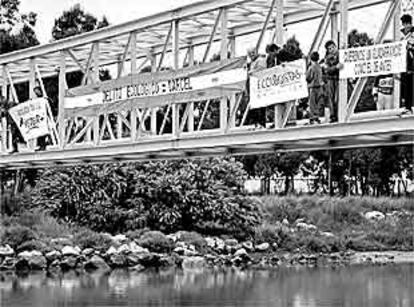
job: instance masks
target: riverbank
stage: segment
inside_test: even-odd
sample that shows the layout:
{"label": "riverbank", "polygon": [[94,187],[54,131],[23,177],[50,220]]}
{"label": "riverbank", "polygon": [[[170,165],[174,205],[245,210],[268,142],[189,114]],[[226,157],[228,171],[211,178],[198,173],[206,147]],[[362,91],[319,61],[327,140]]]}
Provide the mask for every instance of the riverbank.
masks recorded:
{"label": "riverbank", "polygon": [[260,206],[263,218],[261,223],[257,225],[251,235],[246,237],[222,235],[216,236],[189,231],[182,231],[166,234],[159,231],[140,229],[117,235],[95,232],[84,227],[79,227],[56,220],[43,212],[35,211],[4,219],[1,231],[0,256],[0,270],[26,272],[40,270],[55,272],[74,270],[87,271],[126,268],[137,271],[172,268],[184,269],[201,268],[218,268],[237,267],[243,269],[266,269],[284,266],[341,266],[359,264],[375,264],[414,263],[414,221],[413,206],[409,199],[346,198],[342,199],[323,197],[265,197],[255,200]]}

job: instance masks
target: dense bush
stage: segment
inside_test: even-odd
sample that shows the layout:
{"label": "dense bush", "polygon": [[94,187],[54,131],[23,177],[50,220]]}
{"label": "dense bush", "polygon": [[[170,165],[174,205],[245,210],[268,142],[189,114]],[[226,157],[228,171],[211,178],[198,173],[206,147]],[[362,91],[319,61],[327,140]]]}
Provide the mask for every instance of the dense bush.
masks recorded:
{"label": "dense bush", "polygon": [[253,235],[253,229],[260,221],[261,216],[257,204],[251,199],[244,196],[242,192],[243,181],[246,175],[241,164],[225,159],[208,159],[210,160],[174,161],[164,161],[130,164],[115,164],[95,166],[86,166],[44,171],[34,191],[33,203],[35,207],[47,208],[53,216],[66,219],[80,225],[88,226],[96,231],[107,231],[113,233],[123,232],[147,227],[154,230],[160,230],[168,233],[180,230],[195,231],[212,234],[237,234],[242,237]]}
{"label": "dense bush", "polygon": [[16,248],[25,242],[37,239],[37,237],[34,231],[28,227],[20,225],[12,225],[8,226],[5,226],[4,232],[2,235],[2,244],[8,244],[14,248]]}
{"label": "dense bush", "polygon": [[87,248],[91,248],[102,251],[106,251],[113,243],[111,239],[108,235],[101,234],[85,228],[86,229],[81,229],[76,232],[73,239],[74,243],[78,246],[83,249]]}
{"label": "dense bush", "polygon": [[148,249],[153,252],[164,253],[171,252],[171,249],[172,251],[174,245],[172,241],[166,235],[161,232],[157,231],[149,231],[145,233],[137,240],[138,244],[143,247]]}

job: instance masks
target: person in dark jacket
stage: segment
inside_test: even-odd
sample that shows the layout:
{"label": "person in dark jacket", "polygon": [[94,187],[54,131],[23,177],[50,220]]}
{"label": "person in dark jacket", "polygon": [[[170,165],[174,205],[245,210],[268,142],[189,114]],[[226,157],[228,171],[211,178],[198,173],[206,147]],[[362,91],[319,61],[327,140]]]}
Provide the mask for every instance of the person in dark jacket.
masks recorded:
{"label": "person in dark jacket", "polygon": [[322,69],[319,63],[319,52],[312,52],[310,56],[311,63],[306,73],[306,80],[308,85],[309,91],[309,97],[310,119],[310,125],[316,122],[320,123],[319,117],[323,115],[321,109],[323,109],[324,105],[323,81],[322,76]]}
{"label": "person in dark jacket", "polygon": [[407,14],[406,14],[401,17],[401,22],[403,27],[401,31],[404,36],[403,39],[407,40],[407,72],[401,75],[402,100],[406,110],[403,112],[406,114],[410,114],[414,111],[412,110],[414,97],[413,92],[414,80],[413,76],[414,72],[414,28],[412,24],[412,16]]}
{"label": "person in dark jacket", "polygon": [[[1,120],[6,117],[6,122],[10,128],[10,131],[12,143],[11,154],[18,152],[18,144],[22,142],[23,142],[23,138],[18,127],[12,118],[10,114],[9,110],[17,104],[12,101],[7,100],[4,96],[0,96],[0,120]],[[3,129],[7,129],[7,127],[3,127]]]}
{"label": "person in dark jacket", "polygon": [[337,121],[338,115],[338,107],[339,79],[339,70],[343,67],[339,62],[339,52],[336,45],[334,41],[330,40],[325,44],[326,54],[324,59],[323,70],[325,75],[326,83],[326,88],[327,101],[330,111],[331,118],[331,122]]}

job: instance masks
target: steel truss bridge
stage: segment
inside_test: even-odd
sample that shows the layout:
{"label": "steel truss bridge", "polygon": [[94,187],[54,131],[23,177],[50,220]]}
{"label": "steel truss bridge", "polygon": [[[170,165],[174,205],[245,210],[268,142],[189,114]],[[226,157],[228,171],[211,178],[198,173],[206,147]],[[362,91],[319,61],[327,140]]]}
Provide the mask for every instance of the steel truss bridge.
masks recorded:
{"label": "steel truss bridge", "polygon": [[[265,43],[274,42],[282,46],[284,26],[314,20],[319,22],[310,50],[318,50],[327,35],[337,42],[340,48],[347,48],[348,12],[382,4],[389,7],[375,39],[375,43],[381,43],[389,29],[393,32],[395,41],[400,39],[399,26],[402,0],[209,0],[81,35],[0,56],[1,73],[0,78],[2,95],[19,103],[16,85],[28,82],[29,95],[33,99],[33,89],[39,83],[45,94],[48,90],[44,85],[44,79],[55,76],[58,87],[58,113],[56,124],[52,128],[52,146],[41,152],[28,151],[10,155],[11,139],[6,120],[2,119],[0,128],[1,139],[0,168],[11,169],[31,167],[45,167],[83,163],[183,158],[222,155],[252,154],[279,151],[300,151],[414,144],[414,116],[398,116],[400,100],[399,79],[395,79],[394,110],[353,113],[367,82],[367,78],[358,79],[352,93],[348,93],[347,80],[340,80],[339,92],[338,122],[310,126],[294,120],[295,101],[274,105],[274,115],[267,129],[255,130],[246,123],[250,108],[242,103],[242,93],[233,93],[217,99],[141,106],[133,106],[127,110],[72,116],[65,112],[65,100],[68,94],[67,75],[78,70],[83,73],[82,86],[76,90],[89,89],[100,89],[99,73],[101,69],[116,67],[116,78],[137,74],[148,65],[154,74],[169,65],[174,70],[206,63],[216,49],[222,59],[236,57],[236,46],[246,37],[255,37],[253,43],[258,51]],[[211,121],[212,115],[217,120]]]}

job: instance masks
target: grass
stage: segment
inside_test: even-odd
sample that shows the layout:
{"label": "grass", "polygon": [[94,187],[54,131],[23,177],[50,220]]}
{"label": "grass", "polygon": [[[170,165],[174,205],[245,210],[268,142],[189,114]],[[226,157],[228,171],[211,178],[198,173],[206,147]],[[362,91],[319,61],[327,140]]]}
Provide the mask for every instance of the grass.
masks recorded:
{"label": "grass", "polygon": [[[276,242],[283,249],[291,251],[297,248],[314,252],[352,249],[362,251],[391,249],[396,250],[412,250],[414,238],[414,203],[412,199],[402,198],[397,199],[389,198],[355,197],[339,198],[312,196],[295,197],[291,196],[285,197],[267,196],[261,198],[265,219],[261,225],[256,227],[255,242]],[[291,225],[299,218],[318,227],[321,232],[331,232],[334,237],[328,237],[320,233],[309,233],[305,231],[289,231],[289,227],[282,226],[283,219],[287,219]],[[409,213],[396,220],[386,219],[378,222],[368,222],[364,217],[364,213],[376,210],[384,213],[390,213],[396,211]]]}

